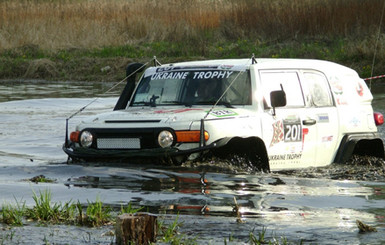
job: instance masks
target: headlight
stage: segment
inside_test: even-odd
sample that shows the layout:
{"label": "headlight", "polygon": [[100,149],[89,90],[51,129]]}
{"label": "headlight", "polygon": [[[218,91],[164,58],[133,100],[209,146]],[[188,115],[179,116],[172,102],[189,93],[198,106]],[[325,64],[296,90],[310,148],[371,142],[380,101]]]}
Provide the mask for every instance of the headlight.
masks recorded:
{"label": "headlight", "polygon": [[161,131],[158,136],[158,144],[163,148],[168,147],[172,145],[174,141],[174,137],[172,133],[170,131],[164,130],[165,131]]}
{"label": "headlight", "polygon": [[93,135],[88,131],[83,131],[80,136],[80,145],[83,147],[87,147],[87,148],[91,146],[93,141]]}

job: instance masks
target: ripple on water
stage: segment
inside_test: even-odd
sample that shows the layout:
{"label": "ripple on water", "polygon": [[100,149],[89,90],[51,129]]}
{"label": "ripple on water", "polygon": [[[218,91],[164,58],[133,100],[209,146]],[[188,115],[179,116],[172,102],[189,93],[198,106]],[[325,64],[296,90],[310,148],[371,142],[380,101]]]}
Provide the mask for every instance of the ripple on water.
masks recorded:
{"label": "ripple on water", "polygon": [[[84,204],[99,197],[103,202],[117,208],[130,202],[136,206],[143,206],[151,212],[163,214],[167,222],[173,222],[177,217],[183,224],[180,230],[192,237],[197,237],[201,243],[222,244],[225,238],[233,237],[238,243],[247,243],[251,232],[258,233],[264,226],[267,230],[266,237],[278,237],[283,236],[296,243],[302,240],[309,243],[320,244],[338,244],[342,241],[348,244],[385,244],[385,197],[384,162],[369,158],[354,159],[346,165],[335,164],[322,168],[312,168],[294,171],[263,173],[244,162],[224,161],[213,159],[200,162],[190,162],[178,167],[143,164],[111,165],[107,163],[94,165],[88,164],[65,164],[66,156],[61,149],[64,139],[65,119],[91,101],[89,98],[67,98],[82,94],[88,97],[101,93],[101,89],[88,85],[46,85],[44,91],[38,87],[39,83],[4,88],[0,83],[0,94],[5,93],[5,100],[13,100],[0,103],[0,138],[0,202],[11,203],[22,199],[28,205],[33,205],[33,191],[50,189],[54,201],[80,200]],[[46,238],[51,243],[68,243],[75,244],[94,243],[108,243],[112,239],[101,235],[113,227],[96,229],[56,226],[43,227],[30,225],[15,229],[10,233],[5,229],[0,230],[0,240],[7,235],[14,235],[13,242],[21,244],[43,243]],[[112,110],[116,101],[116,97],[99,99],[91,108],[72,120],[69,126],[74,127],[80,120],[89,114]],[[376,227],[378,232],[371,234],[359,234],[355,223],[357,219]],[[27,180],[41,174],[56,181],[53,183],[32,183]],[[375,94],[375,109],[384,112],[383,94]],[[240,216],[246,223],[237,223],[234,198],[238,201]],[[380,133],[384,136],[384,127],[379,127]],[[36,94],[28,97],[31,92]]]}

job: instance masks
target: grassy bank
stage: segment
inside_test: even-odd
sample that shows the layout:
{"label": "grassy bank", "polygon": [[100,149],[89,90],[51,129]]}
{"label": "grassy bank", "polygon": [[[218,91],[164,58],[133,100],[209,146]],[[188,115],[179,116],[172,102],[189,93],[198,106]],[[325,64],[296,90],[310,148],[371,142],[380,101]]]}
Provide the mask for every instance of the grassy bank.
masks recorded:
{"label": "grassy bank", "polygon": [[[0,244],[25,244],[14,234],[20,230],[15,227],[42,226],[48,227],[62,224],[67,225],[61,229],[68,229],[68,226],[87,227],[91,228],[97,232],[97,228],[104,226],[108,226],[111,230],[107,234],[112,237],[110,245],[114,243],[116,219],[118,215],[125,214],[135,214],[144,208],[133,208],[130,203],[119,210],[115,210],[111,207],[103,203],[97,198],[95,202],[88,201],[86,205],[76,202],[71,201],[63,203],[53,202],[51,193],[48,189],[32,195],[35,202],[33,208],[25,206],[25,202],[16,200],[16,204],[2,204],[0,208],[0,228],[3,230],[0,233]],[[178,220],[179,215],[173,220],[161,214],[156,214],[157,220],[156,242],[163,244],[199,244],[197,235],[193,236],[184,232],[180,232],[183,223]],[[259,232],[257,229],[250,231],[247,241],[240,241],[234,234],[224,239],[224,244],[246,243],[255,245],[268,244],[302,244],[302,241],[293,243],[289,241],[286,237],[279,237],[272,232],[272,236],[267,234],[267,229],[263,227]],[[55,238],[51,231],[51,235],[47,238],[44,234],[41,234],[44,244],[51,244],[50,239],[55,243]],[[41,183],[48,179],[39,179]],[[36,244],[40,241],[34,241]]]}
{"label": "grassy bank", "polygon": [[[185,60],[202,59],[251,57],[253,53],[258,57],[312,58],[331,60],[351,67],[359,72],[363,78],[371,75],[373,57],[376,51],[376,62],[374,68],[374,75],[385,74],[385,34],[378,35],[383,5],[383,0],[295,0],[291,1],[279,0],[268,1],[260,0],[185,0],[181,1],[173,0],[156,1],[148,0],[96,0],[92,1],[80,0],[5,0],[0,2],[0,79],[29,78],[56,80],[113,81],[124,78],[124,68],[130,61],[147,61],[155,55],[163,63]],[[385,18],[381,22],[383,34],[385,27]]]}

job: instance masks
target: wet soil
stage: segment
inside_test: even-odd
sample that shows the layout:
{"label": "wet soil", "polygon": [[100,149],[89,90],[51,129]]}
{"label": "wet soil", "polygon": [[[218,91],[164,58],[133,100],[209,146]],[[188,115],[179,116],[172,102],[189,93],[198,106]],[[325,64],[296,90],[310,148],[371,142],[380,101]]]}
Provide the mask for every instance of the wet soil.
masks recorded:
{"label": "wet soil", "polygon": [[344,164],[335,164],[328,166],[320,168],[311,168],[303,170],[289,171],[284,171],[280,173],[294,176],[308,178],[327,178],[335,180],[353,180],[368,181],[385,182],[385,161],[382,159],[373,157],[363,156],[354,155],[349,161]]}

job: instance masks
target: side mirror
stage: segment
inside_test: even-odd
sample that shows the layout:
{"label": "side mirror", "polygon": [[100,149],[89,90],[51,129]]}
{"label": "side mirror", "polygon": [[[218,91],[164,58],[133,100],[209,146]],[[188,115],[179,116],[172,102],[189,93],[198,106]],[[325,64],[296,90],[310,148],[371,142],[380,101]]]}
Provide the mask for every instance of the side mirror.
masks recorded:
{"label": "side mirror", "polygon": [[272,91],[270,94],[270,99],[271,105],[273,108],[273,116],[275,116],[275,107],[281,107],[286,106],[286,93],[282,90],[275,90],[277,91]]}
{"label": "side mirror", "polygon": [[286,93],[282,90],[278,90],[276,91],[272,91],[270,94],[270,99],[271,105],[273,108],[276,107],[281,107],[286,106]]}

